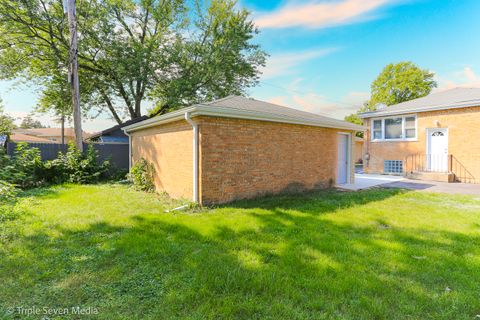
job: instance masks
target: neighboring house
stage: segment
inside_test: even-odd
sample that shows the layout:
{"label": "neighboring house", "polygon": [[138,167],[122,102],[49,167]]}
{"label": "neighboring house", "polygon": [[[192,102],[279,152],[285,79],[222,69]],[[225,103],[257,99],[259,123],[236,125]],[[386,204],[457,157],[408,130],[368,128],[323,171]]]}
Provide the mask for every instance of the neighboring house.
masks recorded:
{"label": "neighboring house", "polygon": [[18,132],[13,131],[8,140],[16,143],[20,142],[33,143],[57,143],[54,141],[50,140],[32,135],[25,134]]}
{"label": "neighboring house", "polygon": [[353,151],[354,157],[354,162],[357,163],[361,163],[363,162],[364,154],[364,138],[354,137],[354,153]]}
{"label": "neighboring house", "polygon": [[[14,142],[26,142],[49,143],[62,143],[62,128],[33,128],[31,129],[17,129],[13,130],[10,140]],[[73,142],[75,139],[74,129],[70,128],[64,128],[65,139],[65,143]],[[83,136],[84,139],[91,135],[85,132],[84,131]],[[35,138],[41,139],[36,141]]]}
{"label": "neighboring house", "polygon": [[445,181],[480,182],[480,88],[456,88],[449,90],[432,94],[425,97],[390,106],[373,112],[364,113],[360,115],[368,129],[365,135],[365,153],[364,170],[368,173],[406,174],[414,178]]}
{"label": "neighboring house", "polygon": [[123,128],[132,124],[148,119],[148,116],[143,116],[138,118],[124,122],[123,124],[117,125],[94,134],[90,135],[86,140],[89,142],[101,143],[112,144],[129,144],[129,139],[122,129]]}
{"label": "neighboring house", "polygon": [[357,131],[363,131],[364,127],[347,122],[239,96],[231,96],[226,98],[185,108],[131,125],[124,128],[125,132],[131,136],[131,161],[134,163],[143,157],[155,167],[155,183],[157,190],[166,192],[174,198],[182,197],[204,204],[219,203],[266,194],[328,187],[334,184],[345,184],[354,182],[353,139]]}

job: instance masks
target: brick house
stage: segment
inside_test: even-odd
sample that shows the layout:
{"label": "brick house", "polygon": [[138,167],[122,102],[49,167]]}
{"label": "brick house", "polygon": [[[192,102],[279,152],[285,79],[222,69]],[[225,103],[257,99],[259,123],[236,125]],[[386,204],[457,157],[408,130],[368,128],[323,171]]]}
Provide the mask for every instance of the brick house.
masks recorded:
{"label": "brick house", "polygon": [[365,128],[347,122],[239,96],[231,96],[226,98],[185,108],[131,125],[124,128],[130,139],[130,155],[132,164],[142,158],[153,164],[156,170],[155,183],[157,190],[166,192],[174,198],[187,198],[202,204],[221,203],[237,199],[254,197],[259,195],[287,191],[297,191],[328,187],[334,184],[353,183],[354,171],[352,150],[355,132]]}
{"label": "brick house", "polygon": [[425,97],[386,107],[373,112],[364,113],[360,115],[366,127],[364,153],[365,151],[364,172],[371,173],[402,174],[419,179],[445,181],[451,182],[456,181],[475,183],[480,182],[480,119],[480,88],[457,88],[432,94]]}

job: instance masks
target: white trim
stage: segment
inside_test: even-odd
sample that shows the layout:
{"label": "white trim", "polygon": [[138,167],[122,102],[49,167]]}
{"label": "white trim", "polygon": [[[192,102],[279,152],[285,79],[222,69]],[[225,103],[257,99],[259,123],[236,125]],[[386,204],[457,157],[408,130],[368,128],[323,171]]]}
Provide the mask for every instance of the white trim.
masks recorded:
{"label": "white trim", "polygon": [[[346,184],[351,184],[352,182],[352,159],[353,155],[352,144],[352,134],[348,132],[337,132],[338,135],[346,135],[347,137],[347,180]],[[337,169],[336,176],[336,180],[338,180],[338,167]],[[338,139],[337,141],[337,154],[338,152]],[[337,160],[337,166],[338,164],[338,158]]]}
{"label": "white trim", "polygon": [[[370,128],[370,142],[384,142],[407,141],[418,141],[418,131],[417,114],[405,114],[407,115],[395,116],[391,116],[371,118],[369,126]],[[402,118],[402,134],[403,138],[387,139],[385,137],[385,120],[394,118]],[[406,118],[410,117],[415,117],[415,137],[411,138],[405,138],[406,134],[406,128],[405,126],[406,122]],[[374,139],[374,120],[381,120],[381,139]]]}
{"label": "white trim", "polygon": [[344,121],[332,119],[318,120],[310,120],[302,118],[297,118],[292,116],[282,115],[265,112],[231,108],[217,106],[203,105],[199,104],[186,108],[171,112],[161,116],[148,119],[122,128],[124,132],[131,132],[163,124],[184,119],[184,114],[188,112],[191,117],[198,116],[211,116],[263,121],[285,123],[312,126],[350,130],[359,131],[365,131],[367,128],[363,126],[352,124]]}
{"label": "white trim", "polygon": [[198,204],[199,201],[199,154],[198,135],[199,137],[198,130],[198,124],[192,120],[189,112],[185,112],[184,117],[187,122],[192,125],[193,133],[193,139],[192,144],[193,142],[193,201]]}

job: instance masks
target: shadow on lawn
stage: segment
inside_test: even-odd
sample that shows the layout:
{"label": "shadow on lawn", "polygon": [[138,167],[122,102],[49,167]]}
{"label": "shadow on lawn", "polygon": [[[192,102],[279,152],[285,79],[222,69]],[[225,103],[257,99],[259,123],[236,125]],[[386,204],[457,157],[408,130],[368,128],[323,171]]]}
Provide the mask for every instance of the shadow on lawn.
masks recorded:
{"label": "shadow on lawn", "polygon": [[[390,189],[362,190],[353,192],[351,191],[341,191],[334,189],[329,189],[316,191],[312,191],[300,193],[288,193],[253,199],[240,200],[227,204],[218,206],[221,208],[238,208],[247,209],[258,208],[270,210],[275,208],[280,209],[291,209],[311,214],[318,214],[336,211],[337,210],[384,200],[391,197],[409,192],[409,190],[403,189],[396,189],[392,188]],[[311,211],[315,208],[315,212]]]}
{"label": "shadow on lawn", "polygon": [[[235,203],[234,207],[248,208],[250,216],[259,222],[258,228],[235,229],[225,225],[217,225],[213,231],[202,233],[185,224],[167,222],[159,217],[133,216],[133,227],[121,227],[98,222],[79,232],[58,227],[59,237],[51,237],[41,231],[20,238],[22,250],[10,254],[0,251],[0,279],[5,290],[0,290],[0,299],[4,304],[43,305],[56,307],[95,306],[100,309],[100,319],[135,318],[168,319],[172,318],[297,319],[403,319],[407,318],[472,319],[480,310],[479,295],[480,271],[478,260],[480,237],[447,232],[435,232],[418,229],[398,229],[388,227],[388,222],[379,220],[363,227],[348,223],[339,224],[322,218],[319,214],[337,210],[345,194],[328,193],[326,198],[320,199],[313,194],[302,197],[277,197],[250,202]],[[358,195],[348,194],[345,207],[364,204],[399,193],[391,191],[381,194],[366,191]],[[254,208],[263,208],[268,212],[256,212]],[[289,209],[295,209],[303,214],[293,213]]]}

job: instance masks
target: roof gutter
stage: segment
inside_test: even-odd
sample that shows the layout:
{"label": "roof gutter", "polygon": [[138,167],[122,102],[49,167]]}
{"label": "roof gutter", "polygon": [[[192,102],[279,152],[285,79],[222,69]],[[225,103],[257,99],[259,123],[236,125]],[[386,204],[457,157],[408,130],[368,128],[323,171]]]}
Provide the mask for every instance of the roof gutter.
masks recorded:
{"label": "roof gutter", "polygon": [[193,200],[195,203],[199,203],[199,159],[198,130],[198,124],[191,119],[191,112],[185,112],[184,117],[187,122],[192,125],[193,131]]}

